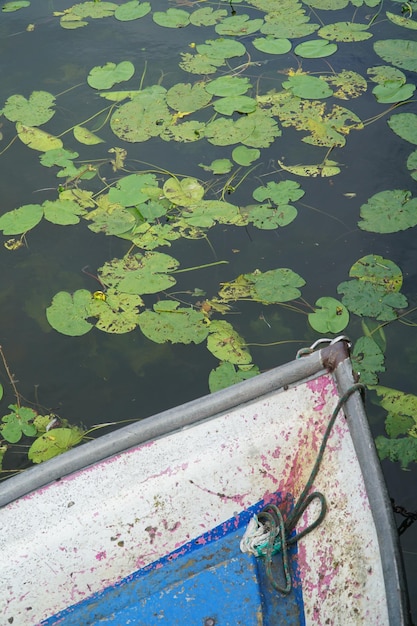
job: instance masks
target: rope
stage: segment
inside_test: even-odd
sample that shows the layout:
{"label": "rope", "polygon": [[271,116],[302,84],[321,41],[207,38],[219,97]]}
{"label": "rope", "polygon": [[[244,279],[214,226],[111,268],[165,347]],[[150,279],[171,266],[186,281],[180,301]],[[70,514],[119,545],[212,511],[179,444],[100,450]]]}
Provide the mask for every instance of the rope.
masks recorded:
{"label": "rope", "polygon": [[[295,543],[318,526],[323,520],[327,511],[327,503],[324,495],[318,491],[308,494],[318,473],[331,432],[340,410],[352,394],[359,390],[363,391],[365,387],[359,383],[355,383],[341,396],[333,412],[323,437],[317,457],[307,482],[294,507],[285,519],[277,506],[271,504],[265,507],[258,515],[253,517],[242,539],[240,547],[243,552],[251,553],[264,558],[267,576],[273,588],[286,596],[291,592],[292,586],[288,555],[288,547]],[[304,512],[314,500],[318,500],[320,504],[320,512],[316,519],[302,531],[291,535]],[[278,552],[282,552],[283,568],[285,585],[278,583],[272,571],[272,556]]]}

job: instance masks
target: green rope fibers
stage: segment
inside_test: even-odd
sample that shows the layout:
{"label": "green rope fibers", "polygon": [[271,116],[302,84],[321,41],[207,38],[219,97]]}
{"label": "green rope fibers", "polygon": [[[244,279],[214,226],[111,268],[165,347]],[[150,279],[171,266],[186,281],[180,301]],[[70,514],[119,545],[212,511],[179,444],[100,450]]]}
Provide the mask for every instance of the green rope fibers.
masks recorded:
{"label": "green rope fibers", "polygon": [[[309,493],[318,473],[328,440],[339,412],[345,403],[352,394],[359,390],[363,392],[365,388],[363,384],[357,383],[351,386],[340,398],[333,412],[327,427],[314,465],[307,482],[293,509],[287,517],[285,521],[279,508],[274,505],[269,505],[262,510],[258,516],[259,521],[263,522],[270,532],[265,557],[265,564],[267,576],[273,588],[286,596],[291,592],[292,584],[288,554],[288,547],[296,542],[319,525],[324,519],[327,509],[327,505],[325,497],[322,493],[318,492]],[[291,532],[295,529],[296,525],[306,509],[314,499],[319,500],[321,506],[318,518],[301,532],[290,537]],[[283,569],[286,584],[282,585],[276,581],[272,569],[272,556],[278,551],[282,551]]]}

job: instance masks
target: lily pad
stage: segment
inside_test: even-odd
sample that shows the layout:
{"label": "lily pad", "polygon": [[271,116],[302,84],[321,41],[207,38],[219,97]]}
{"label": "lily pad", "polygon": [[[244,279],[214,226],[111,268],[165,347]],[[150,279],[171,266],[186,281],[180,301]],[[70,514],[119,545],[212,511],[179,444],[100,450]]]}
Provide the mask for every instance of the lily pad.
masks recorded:
{"label": "lily pad", "polygon": [[403,139],[413,144],[417,145],[417,114],[411,113],[400,113],[391,116],[388,121],[388,124],[393,131],[394,132]]}
{"label": "lily pad", "polygon": [[190,113],[199,110],[207,105],[211,100],[211,96],[207,91],[204,84],[201,81],[193,85],[181,83],[178,83],[168,90],[166,97],[166,101],[171,108],[177,111]]}
{"label": "lily pad", "polygon": [[36,426],[32,423],[37,415],[35,411],[28,407],[22,407],[12,404],[7,408],[11,409],[11,413],[3,416],[1,419],[0,431],[2,438],[11,443],[19,442],[23,435],[30,436],[35,436],[37,432]]}
{"label": "lily pad", "polygon": [[85,334],[90,331],[93,326],[87,319],[90,315],[90,305],[92,301],[92,296],[90,292],[84,289],[75,291],[73,294],[63,291],[59,292],[54,296],[51,304],[46,310],[46,316],[49,323],[54,329],[63,334],[71,336],[80,336]]}
{"label": "lily pad", "polygon": [[390,21],[399,26],[407,28],[413,30],[417,30],[417,21],[415,20],[394,14],[388,11],[386,11],[386,15]]}
{"label": "lily pad", "polygon": [[112,334],[122,334],[130,332],[138,326],[139,320],[139,308],[144,306],[143,300],[139,295],[135,294],[120,293],[113,289],[109,289],[106,293],[104,298],[93,298],[89,311],[91,317],[97,317],[98,319],[95,327],[99,330]]}
{"label": "lily pad", "polygon": [[258,366],[244,366],[240,367],[228,362],[223,362],[215,369],[210,372],[209,379],[209,388],[211,393],[215,392],[253,377],[260,373]]}
{"label": "lily pad", "polygon": [[339,333],[349,324],[349,313],[345,306],[335,299],[331,297],[321,297],[316,302],[316,307],[313,313],[308,314],[308,320],[313,329],[320,333]]}
{"label": "lily pad", "polygon": [[204,187],[194,178],[188,177],[181,180],[174,178],[170,178],[164,183],[163,190],[165,197],[169,199],[174,204],[181,206],[189,206],[197,203],[204,197]]}
{"label": "lily pad", "polygon": [[352,280],[341,282],[337,288],[338,293],[344,294],[342,301],[345,306],[352,312],[360,316],[373,317],[382,321],[390,321],[397,318],[397,314],[396,309],[402,309],[408,306],[407,300],[402,293],[389,292],[380,286],[367,281]]}
{"label": "lily pad", "polygon": [[173,8],[169,8],[166,12],[158,11],[153,12],[153,18],[154,22],[160,26],[171,28],[182,28],[186,26],[190,23],[190,14],[186,11],[181,9]]}
{"label": "lily pad", "polygon": [[289,90],[295,96],[302,98],[315,100],[316,99],[327,98],[333,95],[333,91],[329,87],[326,81],[320,78],[307,75],[294,75],[289,77],[288,80],[283,82],[282,85],[285,89]]}
{"label": "lily pad", "polygon": [[30,148],[36,150],[43,152],[53,149],[58,149],[64,147],[61,139],[50,134],[35,127],[25,125],[17,121],[16,126],[17,133],[21,141]]}
{"label": "lily pad", "polygon": [[244,95],[252,85],[247,77],[242,77],[226,75],[209,82],[205,86],[205,90],[210,94],[222,97],[229,97]]}
{"label": "lily pad", "polygon": [[322,163],[318,164],[313,164],[289,166],[285,165],[280,159],[278,163],[282,169],[297,176],[310,177],[331,177],[340,173],[340,169],[337,162],[327,159]]}
{"label": "lily pad", "polygon": [[211,59],[216,60],[222,60],[230,58],[243,56],[246,52],[245,46],[241,43],[232,39],[220,38],[214,40],[208,40],[203,44],[196,45],[197,52],[201,55],[205,55]]}
{"label": "lily pad", "polygon": [[355,343],[352,355],[352,360],[355,371],[360,375],[360,379],[362,383],[368,385],[373,384],[377,384],[378,380],[377,373],[385,371],[384,360],[384,354],[375,341],[370,337],[364,336],[366,337],[360,337]]}
{"label": "lily pad", "polygon": [[292,270],[287,268],[278,268],[280,269],[271,270],[264,272],[254,272],[250,274],[245,274],[243,277],[253,285],[252,290],[254,299],[267,304],[286,302],[300,297],[301,293],[299,288],[305,285],[304,279]]}
{"label": "lily pad", "polygon": [[230,323],[223,320],[213,320],[208,328],[209,332],[207,340],[207,348],[213,355],[221,361],[225,361],[237,365],[246,365],[251,363],[252,358],[243,338],[237,332]]}
{"label": "lily pad", "polygon": [[339,22],[322,27],[318,32],[318,35],[323,38],[331,41],[346,42],[363,41],[372,37],[372,33],[367,32],[369,27],[367,24],[363,24],[352,22]]}
{"label": "lily pad", "polygon": [[42,206],[44,210],[44,216],[46,220],[53,223],[63,225],[77,224],[80,220],[79,215],[83,212],[78,203],[70,200],[58,198],[56,201],[45,201]]}
{"label": "lily pad", "polygon": [[375,96],[378,102],[385,103],[394,103],[404,101],[409,99],[412,97],[415,90],[415,85],[408,83],[407,85],[395,80],[393,81],[387,81],[382,84],[377,85],[373,88],[372,92]]}
{"label": "lily pad", "polygon": [[410,172],[413,179],[417,181],[417,150],[416,150],[410,154],[407,160],[407,168]]}
{"label": "lily pad", "polygon": [[30,126],[39,126],[45,123],[51,119],[55,113],[54,109],[55,97],[48,92],[42,91],[34,91],[27,100],[24,96],[18,94],[10,96],[6,101],[5,105],[2,111],[6,118],[13,122],[20,122],[25,125]]}
{"label": "lily pad", "polygon": [[232,155],[233,160],[240,165],[244,166],[248,166],[260,157],[260,151],[257,149],[252,149],[245,146],[238,146],[233,150]]}
{"label": "lily pad", "polygon": [[108,61],[104,66],[95,66],[90,72],[87,78],[87,81],[90,86],[95,89],[109,89],[117,83],[129,80],[133,76],[135,69],[133,64],[129,61],[123,61],[117,64]]}
{"label": "lily pad", "polygon": [[170,300],[163,300],[154,305],[154,311],[147,310],[140,314],[139,319],[139,324],[143,333],[147,338],[156,343],[165,343],[167,342],[188,344],[192,343],[199,344],[207,337],[208,331],[208,327],[205,322],[205,318],[204,314],[192,308],[180,307],[178,302]]}
{"label": "lily pad", "polygon": [[285,54],[291,50],[292,44],[288,39],[284,38],[275,38],[271,36],[266,37],[259,37],[254,39],[252,43],[256,49],[263,53],[277,55],[281,54]]}
{"label": "lily pad", "polygon": [[337,45],[326,40],[320,39],[315,39],[313,40],[305,41],[295,47],[294,52],[295,54],[303,58],[323,58],[331,55],[335,53],[338,49]]}
{"label": "lily pad", "polygon": [[361,258],[353,264],[349,272],[349,276],[367,282],[383,287],[387,291],[399,292],[401,288],[403,281],[402,271],[394,262],[379,255],[370,254]]}
{"label": "lily pad", "polygon": [[151,174],[130,174],[120,179],[115,186],[110,189],[108,195],[109,202],[119,204],[125,207],[131,207],[136,206],[150,199],[151,189],[156,188],[158,189],[158,184],[155,175]]}
{"label": "lily pad", "polygon": [[417,41],[401,39],[388,39],[386,40],[380,40],[374,43],[374,50],[383,60],[403,69],[417,72]]}
{"label": "lily pad", "polygon": [[75,126],[73,129],[73,133],[76,140],[85,145],[96,145],[105,141],[92,132],[85,128],[81,126]]}
{"label": "lily pad", "polygon": [[131,101],[120,106],[111,117],[110,124],[111,128],[115,135],[124,140],[130,142],[138,142],[147,141],[149,138],[159,136],[170,122],[172,117],[165,100],[166,90],[158,85],[144,90]]}
{"label": "lily pad", "polygon": [[233,167],[233,163],[228,159],[224,158],[225,159],[216,159],[208,166],[200,163],[199,166],[203,168],[204,170],[213,172],[213,174],[223,174],[227,173],[231,171]]}
{"label": "lily pad", "polygon": [[271,230],[286,226],[292,222],[293,222],[297,215],[297,209],[291,205],[281,205],[277,208],[273,206],[265,204],[247,206],[248,219],[257,228],[265,230]]}
{"label": "lily pad", "polygon": [[301,189],[300,184],[294,181],[286,180],[278,183],[271,181],[265,186],[257,187],[252,194],[255,200],[262,202],[268,199],[279,205],[286,205],[291,201],[296,201],[303,197],[305,193],[303,189]]}
{"label": "lily pad", "polygon": [[195,26],[213,26],[227,16],[227,11],[224,9],[214,9],[211,7],[203,7],[192,12],[190,16],[190,22]]}
{"label": "lily pad", "polygon": [[248,14],[236,14],[222,20],[222,21],[215,26],[215,30],[219,35],[226,36],[247,36],[259,30],[264,22],[262,18],[250,19]]}
{"label": "lily pad", "polygon": [[28,450],[28,458],[34,463],[41,463],[67,451],[82,441],[85,432],[77,427],[69,428],[55,428],[37,437]]}
{"label": "lily pad", "polygon": [[0,230],[2,230],[4,235],[13,235],[25,233],[35,227],[41,220],[43,216],[43,209],[41,205],[35,204],[29,204],[31,205],[26,205],[5,213],[0,218]]}
{"label": "lily pad", "polygon": [[2,7],[2,12],[14,12],[23,8],[30,6],[30,1],[28,0],[15,0],[10,2],[6,2]]}
{"label": "lily pad", "polygon": [[148,2],[139,2],[139,0],[131,0],[121,5],[116,9],[114,14],[115,18],[121,21],[130,21],[141,18],[148,14],[151,10],[151,4]]}
{"label": "lily pad", "polygon": [[178,268],[179,263],[176,259],[166,254],[158,252],[146,252],[144,255],[138,254],[120,259],[114,259],[104,264],[98,271],[100,277],[103,283],[110,287],[114,288],[118,291],[125,293],[142,295],[155,293],[168,288],[176,283],[175,278],[168,273]]}
{"label": "lily pad", "polygon": [[378,193],[369,198],[368,202],[360,207],[360,215],[362,219],[358,223],[359,228],[367,231],[381,233],[392,233],[408,229],[417,225],[417,198],[412,198],[411,192],[406,190],[386,190]]}
{"label": "lily pad", "polygon": [[403,470],[408,469],[409,464],[412,463],[417,462],[417,439],[410,437],[404,437],[393,439],[389,439],[383,436],[377,436],[375,442],[379,458],[382,460],[389,458],[391,462],[400,462]]}
{"label": "lily pad", "polygon": [[231,115],[235,112],[243,114],[251,113],[255,111],[258,105],[256,100],[247,96],[244,95],[240,96],[227,97],[221,98],[215,102],[213,106],[214,110],[221,114],[226,115]]}

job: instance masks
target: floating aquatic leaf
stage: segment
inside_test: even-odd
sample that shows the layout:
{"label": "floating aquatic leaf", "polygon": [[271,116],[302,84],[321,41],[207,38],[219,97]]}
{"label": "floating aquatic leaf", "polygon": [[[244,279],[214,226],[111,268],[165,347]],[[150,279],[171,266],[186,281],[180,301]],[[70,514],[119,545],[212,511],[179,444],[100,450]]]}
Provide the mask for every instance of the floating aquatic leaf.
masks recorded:
{"label": "floating aquatic leaf", "polygon": [[171,119],[171,115],[167,106],[165,98],[166,90],[158,85],[144,90],[131,101],[120,106],[111,117],[110,124],[111,128],[115,135],[124,140],[130,142],[139,142],[146,141],[151,137],[159,136]]}
{"label": "floating aquatic leaf", "polygon": [[416,72],[417,70],[417,41],[400,39],[390,39],[386,40],[380,40],[374,43],[374,50],[382,59],[400,68]]}
{"label": "floating aquatic leaf", "polygon": [[413,144],[417,145],[417,114],[411,113],[400,113],[391,116],[388,121],[388,124],[390,127],[397,135]]}
{"label": "floating aquatic leaf", "polygon": [[345,8],[349,4],[349,0],[305,0],[305,4],[314,8],[322,10],[340,10]]}
{"label": "floating aquatic leaf", "polygon": [[87,81],[90,86],[95,89],[109,89],[117,83],[129,80],[133,76],[135,69],[133,64],[129,61],[123,61],[117,64],[108,61],[104,66],[95,66],[90,72],[87,78]]}
{"label": "floating aquatic leaf", "polygon": [[402,84],[402,82],[397,81],[387,81],[382,84],[376,85],[372,91],[378,102],[385,103],[394,103],[407,100],[412,97],[415,90],[415,85],[411,84]]}
{"label": "floating aquatic leaf", "polygon": [[166,12],[157,11],[153,12],[153,18],[154,22],[160,26],[171,28],[182,28],[186,26],[190,23],[190,14],[186,11],[181,9],[175,8],[169,8]]}
{"label": "floating aquatic leaf", "polygon": [[15,404],[12,404],[7,407],[11,409],[11,413],[4,416],[1,419],[0,431],[2,438],[11,443],[15,443],[19,441],[23,435],[30,436],[35,436],[37,432],[36,426],[34,426],[33,422],[37,414],[34,410],[28,407],[21,407]]}
{"label": "floating aquatic leaf", "polygon": [[63,225],[77,224],[80,220],[79,215],[83,212],[78,203],[71,200],[67,200],[59,198],[54,201],[45,201],[42,206],[44,210],[44,216],[46,220],[53,223]]}
{"label": "floating aquatic leaf", "polygon": [[378,376],[377,373],[385,371],[384,360],[384,354],[375,341],[370,337],[364,336],[366,337],[360,337],[355,343],[352,355],[352,361],[355,371],[359,374],[361,382],[366,385],[377,384],[378,380]]}
{"label": "floating aquatic leaf", "polygon": [[34,228],[41,220],[43,216],[43,207],[37,204],[31,204],[29,205],[25,205],[21,207],[5,213],[0,218],[0,230],[2,230],[4,235],[11,235],[22,234]]}
{"label": "floating aquatic leaf", "polygon": [[254,226],[260,229],[269,230],[276,229],[288,225],[297,217],[297,209],[291,205],[282,204],[277,208],[267,204],[261,204],[259,205],[251,205],[246,208],[247,217],[248,221],[252,222]]}
{"label": "floating aquatic leaf", "polygon": [[228,159],[224,158],[225,159],[216,159],[208,166],[201,163],[198,165],[207,171],[211,171],[215,174],[224,174],[230,172],[233,167],[233,163]]}
{"label": "floating aquatic leaf", "polygon": [[195,10],[190,16],[190,21],[193,25],[198,26],[210,26],[214,25],[220,21],[227,16],[227,11],[223,9],[218,9],[216,10],[210,7],[205,7]]}
{"label": "floating aquatic leaf", "polygon": [[283,204],[285,205],[292,201],[298,201],[305,193],[297,182],[288,180],[277,183],[272,181],[265,186],[257,187],[252,194],[255,200],[262,202],[268,199],[279,205]]}
{"label": "floating aquatic leaf", "polygon": [[131,0],[117,7],[114,14],[115,18],[121,21],[129,21],[141,18],[148,14],[151,10],[151,6],[149,2],[139,2],[139,0]]}
{"label": "floating aquatic leaf", "polygon": [[86,320],[90,314],[90,306],[92,299],[91,293],[84,289],[76,291],[72,294],[62,291],[58,293],[54,296],[51,304],[46,310],[46,316],[49,323],[54,329],[63,334],[71,336],[80,336],[85,334],[94,326]]}
{"label": "floating aquatic leaf", "polygon": [[407,160],[407,169],[410,170],[412,178],[417,181],[417,150],[416,150],[410,154]]}
{"label": "floating aquatic leaf", "polygon": [[242,77],[227,75],[226,76],[222,76],[205,84],[205,90],[210,94],[221,97],[230,97],[244,95],[252,85],[247,77]]}
{"label": "floating aquatic leaf", "polygon": [[114,14],[115,11],[118,7],[118,5],[114,3],[101,0],[98,2],[92,0],[81,3],[74,5],[70,10],[70,14],[83,18],[90,17],[94,19],[99,19],[104,17],[108,17]]}
{"label": "floating aquatic leaf", "polygon": [[287,268],[280,268],[263,272],[256,271],[250,274],[245,274],[244,278],[253,284],[253,289],[254,299],[267,304],[285,302],[298,298],[301,294],[298,288],[305,285],[304,279],[292,270]]}
{"label": "floating aquatic leaf", "polygon": [[115,186],[110,189],[108,194],[109,202],[118,204],[127,207],[136,206],[150,199],[151,195],[150,195],[152,188],[158,188],[158,184],[155,175],[151,174],[130,174],[120,179]]}
{"label": "floating aquatic leaf", "polygon": [[252,43],[256,49],[263,53],[276,55],[277,54],[285,54],[290,51],[292,46],[291,42],[287,39],[283,38],[278,39],[271,36],[266,37],[259,37],[254,39]]}
{"label": "floating aquatic leaf", "polygon": [[241,138],[241,143],[249,147],[258,148],[267,148],[272,144],[277,137],[281,136],[282,132],[279,128],[277,123],[272,117],[272,113],[259,108],[237,122],[247,120],[246,128],[251,128],[250,133]]}
{"label": "floating aquatic leaf", "polygon": [[2,12],[14,12],[23,8],[30,6],[30,1],[26,0],[15,0],[10,2],[6,2],[2,7]]}
{"label": "floating aquatic leaf", "polygon": [[296,175],[306,177],[331,177],[339,174],[341,170],[338,166],[337,162],[327,159],[323,163],[319,164],[287,166],[279,159],[278,163],[282,169]]}
{"label": "floating aquatic leaf", "polygon": [[372,37],[371,32],[366,32],[369,27],[367,24],[363,24],[351,22],[339,22],[322,27],[318,32],[318,35],[323,38],[331,41],[346,42],[363,41]]}
{"label": "floating aquatic leaf", "polygon": [[215,369],[210,372],[209,379],[209,388],[211,393],[215,392],[258,375],[260,372],[258,367],[253,365],[240,367],[228,362],[223,362]]}
{"label": "floating aquatic leaf", "polygon": [[334,97],[345,100],[361,96],[367,89],[367,83],[366,79],[356,72],[347,70],[342,70],[340,73],[334,74],[322,77],[328,84],[337,88],[333,95]]}
{"label": "floating aquatic leaf", "polygon": [[188,122],[176,123],[164,126],[164,127],[160,134],[161,139],[168,141],[173,140],[179,142],[192,142],[197,141],[205,136],[205,125],[203,122],[191,121],[186,121]]}
{"label": "floating aquatic leaf", "polygon": [[134,233],[130,235],[126,233],[126,238],[130,239],[137,247],[146,250],[153,250],[158,247],[163,246],[170,246],[172,241],[180,238],[181,234],[175,224],[150,224],[146,222],[139,226],[135,226]]}
{"label": "floating aquatic leaf", "polygon": [[101,281],[109,287],[114,288],[118,291],[131,294],[148,294],[155,293],[168,288],[176,283],[175,278],[168,273],[176,269],[179,265],[178,261],[169,255],[158,252],[146,252],[144,255],[140,254],[125,257],[122,259],[114,259],[104,264],[98,271]]}
{"label": "floating aquatic leaf", "polygon": [[388,81],[397,81],[401,84],[406,84],[406,77],[404,73],[400,70],[391,66],[387,66],[377,66],[368,68],[367,72],[371,81],[382,84]]}
{"label": "floating aquatic leaf", "polygon": [[390,21],[399,26],[400,26],[413,30],[417,30],[417,21],[415,20],[394,14],[388,11],[386,11],[386,15]]}
{"label": "floating aquatic leaf", "polygon": [[309,99],[315,99],[328,98],[334,93],[329,87],[326,81],[320,78],[307,75],[296,74],[288,78],[288,80],[283,82],[282,85],[285,89],[289,90],[296,97]]}
{"label": "floating aquatic leaf", "polygon": [[[417,423],[417,396],[413,394],[407,394],[399,390],[378,385],[372,388],[380,398],[379,402],[382,407],[388,412],[390,420],[390,430],[389,435],[392,436],[405,432],[401,429],[404,423],[404,417],[411,418],[412,422],[408,428],[408,433]],[[397,420],[400,424],[400,426],[394,424]]]}
{"label": "floating aquatic leaf", "polygon": [[105,294],[104,299],[100,298],[93,298],[89,308],[90,316],[98,318],[95,328],[111,334],[122,334],[133,331],[138,325],[139,321],[139,309],[144,306],[143,301],[139,295],[133,294],[120,293],[113,289],[109,289]]}
{"label": "floating aquatic leaf", "polygon": [[197,52],[202,55],[206,55],[211,59],[215,60],[216,59],[222,60],[228,58],[238,57],[243,56],[246,52],[245,46],[241,43],[232,39],[219,38],[214,40],[208,40],[203,44],[196,45]]}
{"label": "floating aquatic leaf", "polygon": [[232,155],[233,160],[240,165],[245,166],[249,165],[260,157],[260,151],[257,149],[251,149],[244,146],[238,146],[233,150]]}
{"label": "floating aquatic leaf", "polygon": [[349,324],[349,313],[345,306],[335,299],[331,297],[321,297],[315,303],[316,307],[313,313],[308,314],[308,321],[313,329],[320,333],[339,333]]}
{"label": "floating aquatic leaf", "polygon": [[405,470],[408,469],[408,465],[413,462],[417,462],[417,440],[412,437],[403,437],[395,439],[388,439],[382,435],[375,438],[375,442],[379,457],[382,460],[388,458],[393,462],[401,462],[401,468]]}
{"label": "floating aquatic leaf", "polygon": [[315,39],[313,40],[305,41],[295,47],[294,52],[295,54],[303,58],[321,58],[329,56],[335,53],[338,49],[337,45],[326,40],[320,39]]}
{"label": "floating aquatic leaf", "polygon": [[179,64],[180,68],[187,72],[201,75],[202,74],[207,75],[215,73],[219,67],[226,64],[224,58],[215,58],[206,54],[198,54],[194,55],[190,53],[181,53],[182,60]]}
{"label": "floating aquatic leaf", "polygon": [[357,279],[340,283],[337,289],[338,293],[343,293],[342,302],[350,311],[360,316],[374,317],[379,320],[384,321],[389,321],[397,318],[397,314],[395,310],[408,307],[407,299],[400,292],[395,292],[373,280],[363,280]]}
{"label": "floating aquatic leaf", "polygon": [[83,27],[88,25],[88,22],[84,20],[80,17],[71,13],[65,14],[60,18],[60,24],[62,28],[70,30]]}
{"label": "floating aquatic leaf", "polygon": [[96,145],[105,141],[99,137],[95,134],[87,129],[81,126],[75,126],[73,129],[73,133],[76,140],[85,145]]}
{"label": "floating aquatic leaf", "polygon": [[402,271],[393,261],[384,258],[379,255],[370,254],[361,258],[353,264],[349,272],[349,276],[361,280],[383,287],[387,291],[399,292],[401,288],[403,280]]}
{"label": "floating aquatic leaf", "polygon": [[305,143],[330,147],[337,146],[344,146],[346,142],[345,137],[352,129],[357,129],[364,128],[361,120],[353,113],[347,109],[336,105],[331,108],[330,112],[326,113],[326,104],[319,101],[301,100],[299,98],[291,97],[286,102],[285,100],[280,104],[276,103],[273,108],[274,114],[278,116],[283,126],[293,126],[297,129],[309,132],[307,136],[302,139]]}
{"label": "floating aquatic leaf", "polygon": [[223,320],[213,320],[208,328],[209,332],[207,340],[207,348],[213,355],[221,361],[225,361],[233,364],[240,365],[250,364],[252,360],[250,353],[245,344],[244,340],[231,325],[231,324]]}
{"label": "floating aquatic leaf", "polygon": [[194,178],[188,177],[181,180],[174,178],[170,178],[164,183],[163,190],[165,197],[169,199],[173,203],[180,206],[189,206],[197,203],[204,197],[204,187]]}
{"label": "floating aquatic leaf", "polygon": [[168,90],[166,97],[166,101],[171,108],[177,111],[190,113],[199,110],[208,104],[211,100],[211,96],[205,88],[204,83],[199,82],[192,85],[190,84],[178,83]]}
{"label": "floating aquatic leaf", "polygon": [[108,196],[101,196],[98,200],[97,206],[94,210],[89,212],[85,218],[92,222],[89,226],[89,229],[94,232],[100,232],[109,235],[120,235],[129,231],[136,225],[136,218],[130,211],[119,204],[109,202]]}
{"label": "floating aquatic leaf", "polygon": [[360,209],[360,215],[362,219],[358,222],[358,226],[363,230],[381,233],[392,233],[407,229],[417,225],[417,198],[412,198],[411,192],[406,190],[387,190],[378,193],[371,197],[366,204],[363,204]]}
{"label": "floating aquatic leaf", "polygon": [[28,126],[39,126],[45,123],[51,119],[55,112],[53,108],[55,101],[55,97],[48,92],[42,91],[33,91],[27,100],[24,96],[18,94],[10,96],[6,101],[5,105],[2,111],[6,118],[13,122],[20,122]]}
{"label": "floating aquatic leaf", "polygon": [[187,210],[183,212],[183,218],[188,225],[204,228],[211,228],[216,222],[224,224],[240,224],[242,221],[242,217],[238,207],[230,203],[220,200],[210,200],[206,201],[202,200],[195,206],[190,206]]}
{"label": "floating aquatic leaf", "polygon": [[40,160],[41,164],[47,167],[57,166],[65,168],[73,165],[72,160],[78,157],[80,155],[76,152],[62,148],[58,149],[49,150],[40,155]]}
{"label": "floating aquatic leaf", "polygon": [[192,308],[180,307],[178,302],[170,300],[163,300],[154,305],[154,311],[147,310],[139,315],[139,324],[143,333],[147,338],[156,343],[164,343],[168,342],[188,344],[192,343],[199,344],[207,337],[208,331],[208,327],[206,323],[204,314]]}
{"label": "floating aquatic leaf", "polygon": [[221,20],[222,21],[215,26],[215,30],[219,35],[226,36],[247,36],[255,32],[260,29],[264,22],[262,18],[254,19],[250,19],[248,14],[236,14]]}
{"label": "floating aquatic leaf", "polygon": [[213,108],[219,113],[225,115],[232,115],[235,111],[242,114],[254,112],[258,105],[256,100],[247,96],[241,95],[243,96],[239,96],[227,97],[221,98],[214,103]]}
{"label": "floating aquatic leaf", "polygon": [[34,463],[41,463],[67,451],[82,441],[84,435],[84,431],[77,427],[69,428],[55,428],[37,437],[30,447],[28,453],[28,458]]}
{"label": "floating aquatic leaf", "polygon": [[261,32],[266,35],[271,35],[277,38],[284,38],[291,39],[305,37],[311,34],[319,28],[319,24],[309,23],[309,18],[306,13],[300,2],[293,0],[281,0],[283,1],[274,3],[274,10],[271,12],[271,3],[263,9],[268,12],[265,16],[265,22],[261,28]]}
{"label": "floating aquatic leaf", "polygon": [[17,121],[16,125],[16,129],[20,140],[31,149],[37,150],[43,152],[53,149],[58,149],[64,147],[61,139],[50,134],[35,127],[25,125]]}
{"label": "floating aquatic leaf", "polygon": [[141,94],[143,92],[140,90],[116,90],[118,91],[104,92],[100,92],[99,96],[113,102],[120,102],[127,99],[132,99]]}

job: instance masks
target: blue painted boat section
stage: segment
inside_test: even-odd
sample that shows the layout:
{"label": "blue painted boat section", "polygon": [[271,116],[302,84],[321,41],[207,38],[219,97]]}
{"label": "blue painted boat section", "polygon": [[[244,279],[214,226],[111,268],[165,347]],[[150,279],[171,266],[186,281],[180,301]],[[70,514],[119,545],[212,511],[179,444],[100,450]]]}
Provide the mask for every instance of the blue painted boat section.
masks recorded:
{"label": "blue painted boat section", "polygon": [[[293,589],[287,597],[274,590],[267,579],[263,560],[241,553],[239,545],[249,520],[265,506],[263,500],[171,553],[143,568],[116,584],[42,622],[43,626],[61,624],[65,626],[86,626],[103,623],[114,626],[124,626],[130,624],[140,626],[156,626],[165,623],[171,626],[189,624],[197,626],[275,626],[279,624],[305,626],[302,592],[297,562],[297,546],[292,546],[289,552]],[[279,582],[283,583],[281,555],[275,555],[274,570]],[[274,503],[281,506],[284,498],[275,493]],[[288,496],[283,507],[289,502]]]}

